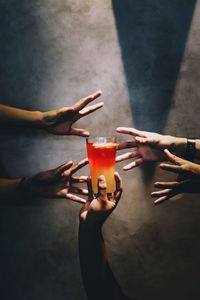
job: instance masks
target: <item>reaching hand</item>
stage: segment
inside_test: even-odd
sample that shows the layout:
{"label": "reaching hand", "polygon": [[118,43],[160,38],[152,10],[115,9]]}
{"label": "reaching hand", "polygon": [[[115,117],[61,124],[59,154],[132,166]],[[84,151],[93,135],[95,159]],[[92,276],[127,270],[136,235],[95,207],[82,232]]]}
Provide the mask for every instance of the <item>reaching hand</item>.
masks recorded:
{"label": "reaching hand", "polygon": [[42,172],[33,176],[25,178],[21,185],[22,191],[29,193],[34,196],[44,197],[49,198],[59,197],[60,198],[68,198],[71,200],[82,203],[86,203],[86,200],[78,196],[72,195],[72,193],[83,195],[88,195],[88,190],[80,188],[73,185],[75,183],[80,183],[87,182],[87,176],[83,176],[73,177],[72,175],[87,164],[89,160],[85,159],[75,164],[71,161],[64,164],[54,169],[48,171]]}
{"label": "reaching hand", "polygon": [[152,161],[161,161],[166,160],[166,156],[163,153],[163,149],[167,148],[171,150],[175,150],[178,152],[184,151],[184,148],[187,142],[187,140],[183,138],[178,138],[171,136],[166,135],[162,135],[155,133],[136,130],[135,128],[117,127],[117,132],[130,135],[135,138],[131,141],[122,143],[118,145],[118,150],[135,147],[133,151],[127,153],[119,156],[116,158],[116,162],[120,162],[132,158],[135,160],[123,168],[126,171],[140,165],[145,162]]}
{"label": "reaching hand", "polygon": [[164,152],[169,160],[174,164],[166,164],[162,163],[160,166],[161,169],[172,172],[178,174],[178,178],[176,180],[168,182],[156,182],[155,187],[162,189],[152,193],[150,196],[158,198],[154,201],[155,205],[171,198],[176,195],[180,193],[200,193],[200,165],[191,162],[183,159],[173,154],[165,148]]}
{"label": "reaching hand", "polygon": [[98,179],[98,196],[97,198],[93,198],[92,188],[91,184],[91,180],[89,177],[88,182],[88,200],[83,207],[80,212],[80,220],[92,226],[102,226],[105,221],[109,215],[110,215],[117,205],[120,199],[122,192],[122,182],[120,177],[118,173],[116,172],[115,171],[116,190],[113,195],[109,196],[107,195],[106,190],[106,184],[105,177],[101,175]]}
{"label": "reaching hand", "polygon": [[42,122],[43,126],[45,130],[53,134],[62,135],[76,135],[85,137],[89,136],[89,132],[87,130],[78,128],[73,128],[72,126],[76,121],[85,116],[97,110],[103,106],[105,104],[102,102],[98,103],[85,108],[86,105],[93,101],[101,95],[102,93],[101,91],[97,91],[97,92],[82,99],[72,106],[68,107],[65,107],[58,109],[46,112],[43,113]]}

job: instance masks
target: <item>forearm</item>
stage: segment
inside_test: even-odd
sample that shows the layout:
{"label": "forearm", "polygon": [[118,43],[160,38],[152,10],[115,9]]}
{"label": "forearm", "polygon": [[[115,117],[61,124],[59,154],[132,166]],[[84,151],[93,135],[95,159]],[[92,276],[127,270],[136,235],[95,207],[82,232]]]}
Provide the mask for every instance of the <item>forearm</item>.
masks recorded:
{"label": "forearm", "polygon": [[122,299],[122,294],[120,289],[112,273],[108,264],[107,257],[104,240],[100,229],[96,230],[86,227],[85,224],[80,223],[79,232],[79,250],[81,270],[83,281],[86,291],[89,300],[113,300]]}
{"label": "forearm", "polygon": [[175,154],[179,156],[184,156],[186,152],[187,142],[187,138],[177,137],[170,137],[171,140],[169,150],[173,152]]}
{"label": "forearm", "polygon": [[26,126],[38,128],[42,127],[42,112],[36,111],[30,111],[13,107],[8,106],[0,104],[0,123],[4,125],[9,125]]}
{"label": "forearm", "polygon": [[21,178],[12,179],[0,178],[0,195],[3,196],[7,196],[16,195],[16,193],[18,193],[20,189],[20,186]]}

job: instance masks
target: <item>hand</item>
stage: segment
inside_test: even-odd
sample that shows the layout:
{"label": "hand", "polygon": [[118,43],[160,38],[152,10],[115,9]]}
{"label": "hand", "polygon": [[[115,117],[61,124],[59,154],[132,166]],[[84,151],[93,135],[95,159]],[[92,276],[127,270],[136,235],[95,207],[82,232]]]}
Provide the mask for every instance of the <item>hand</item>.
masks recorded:
{"label": "hand", "polygon": [[97,91],[97,92],[82,99],[72,106],[68,107],[64,107],[59,109],[46,112],[43,113],[42,122],[44,129],[49,132],[53,134],[62,135],[74,135],[86,137],[89,136],[89,132],[87,130],[78,128],[73,128],[72,126],[76,121],[85,116],[97,110],[103,106],[105,104],[102,102],[90,106],[86,108],[85,107],[86,105],[93,101],[101,95],[102,93],[101,91]]}
{"label": "hand", "polygon": [[111,196],[107,196],[106,189],[106,184],[105,177],[101,175],[98,179],[98,196],[97,198],[93,198],[92,188],[91,184],[91,180],[92,179],[88,178],[88,200],[83,207],[80,212],[80,220],[90,226],[91,225],[94,229],[97,225],[97,227],[101,227],[109,215],[110,215],[117,205],[120,199],[122,192],[122,182],[120,177],[118,173],[116,172],[115,171],[116,191]]}
{"label": "hand", "polygon": [[178,178],[176,180],[169,182],[156,182],[154,186],[161,189],[161,190],[151,193],[151,196],[158,198],[154,201],[155,205],[171,198],[176,195],[180,193],[200,193],[200,165],[191,162],[183,159],[173,154],[165,148],[164,152],[168,158],[173,164],[165,164],[163,162],[160,166],[161,169],[172,172],[178,174]]}
{"label": "hand", "polygon": [[171,136],[166,135],[162,135],[155,133],[136,130],[135,128],[117,127],[117,132],[130,135],[135,138],[131,141],[122,143],[118,145],[118,150],[135,147],[134,151],[129,152],[125,154],[121,155],[116,158],[116,162],[120,162],[132,158],[135,160],[122,168],[126,171],[129,170],[146,162],[151,161],[161,161],[166,160],[166,157],[162,151],[166,148],[173,150],[178,153],[184,152],[186,146],[187,140],[184,138],[179,138]]}
{"label": "hand", "polygon": [[70,193],[73,193],[83,195],[88,195],[88,190],[80,188],[73,185],[75,183],[80,183],[87,182],[87,176],[82,176],[76,177],[72,175],[87,164],[89,160],[85,159],[75,164],[71,161],[63,164],[55,169],[49,170],[30,177],[25,178],[25,179],[21,184],[22,192],[30,193],[31,195],[36,196],[50,198],[55,198],[53,197],[62,198],[67,198],[74,201],[81,203],[85,203],[87,201],[79,196],[75,196]]}

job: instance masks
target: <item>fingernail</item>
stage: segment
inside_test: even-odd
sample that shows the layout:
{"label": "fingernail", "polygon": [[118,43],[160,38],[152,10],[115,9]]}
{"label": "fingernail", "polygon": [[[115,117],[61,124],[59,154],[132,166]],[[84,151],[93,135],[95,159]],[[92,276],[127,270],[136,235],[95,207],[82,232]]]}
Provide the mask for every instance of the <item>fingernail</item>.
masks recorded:
{"label": "fingernail", "polygon": [[89,137],[90,135],[90,133],[89,132],[85,132],[82,134],[86,137]]}
{"label": "fingernail", "polygon": [[162,201],[155,200],[154,203],[154,205],[159,205]]}
{"label": "fingernail", "polygon": [[124,172],[125,171],[128,171],[129,169],[130,168],[123,167]]}

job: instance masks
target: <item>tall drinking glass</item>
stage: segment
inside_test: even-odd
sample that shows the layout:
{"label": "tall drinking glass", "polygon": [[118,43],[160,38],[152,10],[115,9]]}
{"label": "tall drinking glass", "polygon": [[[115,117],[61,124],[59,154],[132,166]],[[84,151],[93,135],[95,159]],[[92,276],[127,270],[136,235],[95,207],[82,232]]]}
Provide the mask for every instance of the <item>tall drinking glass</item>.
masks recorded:
{"label": "tall drinking glass", "polygon": [[92,181],[92,185],[93,193],[96,194],[98,193],[98,186],[97,182],[100,175],[104,175],[106,180],[107,188],[107,193],[113,193],[115,190],[115,182],[114,178],[115,166],[116,151],[117,147],[116,138],[114,137],[97,137],[93,138],[87,138],[87,152],[89,161],[90,171]]}

